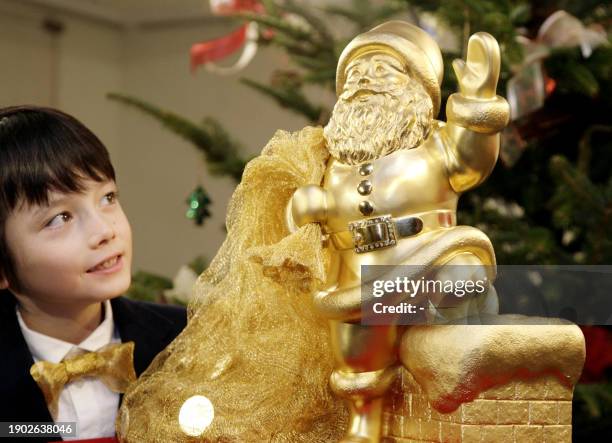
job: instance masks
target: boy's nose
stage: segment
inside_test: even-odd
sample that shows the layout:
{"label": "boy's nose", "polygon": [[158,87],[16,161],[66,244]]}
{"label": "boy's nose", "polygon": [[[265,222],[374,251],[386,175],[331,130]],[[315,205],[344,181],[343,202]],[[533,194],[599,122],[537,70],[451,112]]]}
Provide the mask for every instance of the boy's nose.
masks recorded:
{"label": "boy's nose", "polygon": [[103,217],[97,217],[92,222],[90,240],[90,247],[95,248],[103,245],[107,243],[115,237],[115,231],[113,223],[111,219],[107,219]]}

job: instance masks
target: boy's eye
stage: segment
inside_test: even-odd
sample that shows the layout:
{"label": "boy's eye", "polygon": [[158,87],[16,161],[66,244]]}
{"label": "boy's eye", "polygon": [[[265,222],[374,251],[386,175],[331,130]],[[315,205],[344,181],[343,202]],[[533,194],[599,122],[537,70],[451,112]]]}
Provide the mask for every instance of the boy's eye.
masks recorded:
{"label": "boy's eye", "polygon": [[45,227],[54,228],[60,227],[72,219],[72,217],[70,213],[66,212],[61,212],[63,213],[58,214],[51,219],[45,226]]}
{"label": "boy's eye", "polygon": [[112,191],[104,195],[103,199],[102,199],[104,204],[112,204],[116,202],[117,200],[118,195],[117,192]]}

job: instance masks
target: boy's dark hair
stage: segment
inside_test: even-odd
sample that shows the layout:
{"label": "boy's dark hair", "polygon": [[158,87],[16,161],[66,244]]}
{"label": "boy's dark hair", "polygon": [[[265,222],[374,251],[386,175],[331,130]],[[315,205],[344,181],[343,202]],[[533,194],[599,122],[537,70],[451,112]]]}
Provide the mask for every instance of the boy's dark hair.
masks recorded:
{"label": "boy's dark hair", "polygon": [[0,277],[4,276],[12,287],[18,287],[18,281],[10,252],[7,247],[5,232],[5,223],[11,212],[21,205],[48,205],[48,192],[53,191],[69,193],[83,191],[83,179],[91,179],[98,182],[115,179],[115,173],[107,150],[100,140],[77,119],[55,109],[32,106],[15,106],[0,109]]}

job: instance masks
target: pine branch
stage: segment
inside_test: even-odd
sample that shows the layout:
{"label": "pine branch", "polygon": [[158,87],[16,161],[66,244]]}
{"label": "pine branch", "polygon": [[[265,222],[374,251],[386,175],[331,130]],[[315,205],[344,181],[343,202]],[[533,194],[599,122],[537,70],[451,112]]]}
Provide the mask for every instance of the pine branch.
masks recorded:
{"label": "pine branch", "polygon": [[291,59],[297,64],[303,68],[307,70],[317,71],[322,70],[335,70],[337,61],[319,57],[311,57],[294,54],[290,54]]}
{"label": "pine branch", "polygon": [[310,10],[299,5],[291,0],[287,0],[282,8],[287,12],[292,13],[301,17],[306,21],[317,35],[321,41],[331,45],[333,47],[334,38],[328,29],[326,24],[318,17],[310,12]]}
{"label": "pine branch", "polygon": [[229,175],[238,183],[241,179],[243,170],[249,159],[244,159],[236,153],[241,149],[239,143],[234,140],[221,125],[219,122],[212,118],[206,116],[201,125],[202,129],[208,133],[214,142],[214,149],[210,150],[210,155],[207,159],[209,162],[208,168],[210,172],[216,175]]}
{"label": "pine branch", "polygon": [[335,82],[336,68],[330,69],[322,69],[314,72],[310,74],[305,74],[303,77],[303,82],[308,83],[325,84],[329,85],[330,89],[335,92]]}
{"label": "pine branch", "polygon": [[608,125],[591,125],[584,133],[579,142],[579,146],[577,166],[578,170],[584,174],[588,174],[592,155],[591,146],[591,140],[594,133],[605,132],[612,133],[612,126]]}
{"label": "pine branch", "polygon": [[240,81],[244,84],[274,99],[281,106],[292,110],[304,116],[312,123],[317,124],[324,110],[324,107],[312,105],[297,87],[279,88],[274,88],[246,78],[241,78]]}
{"label": "pine branch", "polygon": [[135,108],[156,119],[166,127],[184,139],[192,143],[204,154],[209,166],[209,171],[216,175],[229,175],[237,181],[240,180],[246,161],[239,156],[239,145],[231,139],[219,123],[212,119],[206,119],[203,128],[185,118],[171,112],[163,110],[149,103],[131,96],[114,93],[108,93],[107,98]]}
{"label": "pine branch", "polygon": [[339,7],[330,6],[325,8],[325,12],[331,15],[334,15],[342,17],[351,21],[358,25],[360,28],[365,26],[366,21],[363,16],[363,15],[356,11],[350,9]]}
{"label": "pine branch", "polygon": [[583,401],[591,417],[598,418],[602,416],[602,410],[612,408],[612,384],[608,383],[586,384],[582,383],[577,385],[575,389],[576,399],[577,402]]}
{"label": "pine branch", "polygon": [[[493,1],[473,0],[440,0],[428,1],[404,0],[405,4],[409,4],[417,10],[433,13],[441,22],[445,23],[461,37],[464,33],[470,34],[479,31],[489,32],[497,39],[503,51],[505,61],[519,62],[522,57],[522,51],[520,45],[516,42],[517,28],[523,24],[529,16],[529,6],[527,2],[504,0]],[[465,34],[464,38],[466,43],[469,36]]]}
{"label": "pine branch", "polygon": [[344,18],[354,23],[359,31],[370,29],[375,24],[383,21],[399,13],[407,10],[407,5],[397,1],[393,1],[378,7],[373,7],[370,1],[366,1],[354,0],[351,7],[328,6],[323,8],[326,13]]}
{"label": "pine branch", "polygon": [[584,260],[590,264],[607,263],[612,257],[612,243],[610,239],[612,235],[612,201],[606,198],[606,192],[591,182],[588,177],[571,164],[563,156],[554,156],[551,160],[550,165],[551,171],[558,185],[550,205],[554,208],[553,217],[553,222],[558,226],[566,229],[570,228],[584,232],[584,240],[582,248],[586,255]]}
{"label": "pine branch", "polygon": [[[493,243],[498,263],[505,265],[545,264],[574,263],[571,255],[565,252],[555,240],[553,232],[546,226],[540,226],[532,220],[526,214],[522,216],[507,214],[486,207],[478,195],[473,195],[471,199],[473,208],[468,211],[461,209],[458,214],[460,223],[477,227],[487,233]],[[504,204],[509,207],[510,202]]]}
{"label": "pine branch", "polygon": [[560,200],[569,198],[600,215],[604,214],[605,202],[596,186],[582,173],[569,163],[567,159],[559,155],[554,155],[550,161],[550,169],[553,176],[561,186],[561,194],[557,193],[558,199]]}
{"label": "pine branch", "polygon": [[[300,16],[307,25],[307,27],[297,26],[280,16],[275,16],[256,14],[249,12],[243,12],[237,15],[243,18],[257,23],[265,27],[270,28],[277,32],[270,38],[264,39],[268,43],[274,43],[286,50],[290,54],[295,53],[308,56],[330,58],[335,61],[334,48],[334,40],[321,22],[314,16],[308,13]],[[290,6],[284,6],[283,9],[291,9]],[[296,12],[302,9],[295,7]]]}
{"label": "pine branch", "polygon": [[321,55],[321,49],[314,47],[306,41],[293,38],[289,36],[277,33],[269,40],[269,42],[278,46],[284,50],[290,55],[296,54],[304,57],[316,59]]}
{"label": "pine branch", "polygon": [[280,12],[279,7],[274,0],[261,0],[261,4],[263,5],[267,15],[269,15],[275,17],[280,17]]}
{"label": "pine branch", "polygon": [[313,38],[311,32],[307,29],[293,25],[281,18],[274,16],[265,15],[248,12],[241,12],[235,15],[249,21],[253,21],[257,23],[283,33],[297,40],[304,40],[313,43],[317,43]]}
{"label": "pine branch", "polygon": [[132,277],[131,283],[126,295],[132,299],[150,302],[161,302],[164,298],[164,291],[170,289],[173,285],[172,280],[164,276],[143,271],[137,271]]}

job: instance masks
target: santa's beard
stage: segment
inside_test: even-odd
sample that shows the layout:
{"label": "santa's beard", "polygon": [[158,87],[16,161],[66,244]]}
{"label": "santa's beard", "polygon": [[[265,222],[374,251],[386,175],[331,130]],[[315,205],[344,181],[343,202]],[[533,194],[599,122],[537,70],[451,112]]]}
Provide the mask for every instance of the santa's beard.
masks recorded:
{"label": "santa's beard", "polygon": [[375,159],[401,149],[409,149],[420,145],[429,133],[432,123],[432,100],[418,81],[410,81],[408,85],[392,90],[374,91],[363,101],[354,95],[360,90],[348,90],[342,94],[335,106],[330,121],[324,129],[324,134],[331,156],[346,164],[356,164]]}

